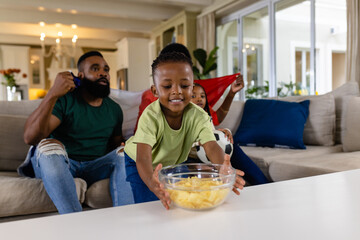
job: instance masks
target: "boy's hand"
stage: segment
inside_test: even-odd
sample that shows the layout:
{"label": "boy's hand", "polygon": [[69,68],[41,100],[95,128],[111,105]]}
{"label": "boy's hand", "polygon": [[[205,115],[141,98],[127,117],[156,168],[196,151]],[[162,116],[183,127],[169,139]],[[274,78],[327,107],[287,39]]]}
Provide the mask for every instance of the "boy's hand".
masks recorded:
{"label": "boy's hand", "polygon": [[[240,195],[240,193],[238,189],[243,189],[245,182],[242,176],[244,176],[244,172],[236,169],[236,177],[233,189],[233,192],[237,194],[238,195]],[[231,166],[230,160],[230,156],[227,154],[224,155],[224,160],[223,165],[227,166]],[[220,170],[221,172],[221,169]]]}
{"label": "boy's hand", "polygon": [[164,186],[159,180],[159,171],[161,170],[162,166],[162,164],[158,164],[154,171],[151,179],[149,188],[159,199],[162,203],[164,207],[168,210],[170,207],[171,201],[169,195],[169,193],[165,190]]}

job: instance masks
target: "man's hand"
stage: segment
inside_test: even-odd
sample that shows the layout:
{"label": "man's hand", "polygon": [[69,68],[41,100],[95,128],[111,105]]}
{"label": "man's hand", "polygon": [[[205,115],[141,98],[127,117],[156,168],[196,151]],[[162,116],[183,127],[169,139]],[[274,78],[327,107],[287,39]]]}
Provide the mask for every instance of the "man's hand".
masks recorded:
{"label": "man's hand", "polygon": [[[235,182],[233,188],[233,192],[237,194],[238,195],[240,195],[240,193],[238,189],[242,189],[244,188],[245,182],[242,176],[244,176],[244,172],[236,169],[236,177]],[[225,154],[224,159],[223,165],[226,166],[231,166],[230,160],[230,156],[227,154]],[[220,168],[220,172],[222,171]]]}
{"label": "man's hand", "polygon": [[58,73],[55,79],[54,84],[50,90],[49,89],[49,94],[51,94],[53,96],[58,98],[64,95],[70,91],[73,91],[75,88],[75,86],[73,78],[70,72],[67,71],[65,72]]}
{"label": "man's hand", "polygon": [[169,195],[169,193],[165,190],[164,186],[159,180],[159,171],[161,170],[162,166],[162,164],[158,164],[154,171],[149,185],[149,189],[159,198],[163,205],[167,210],[170,208],[171,201]]}
{"label": "man's hand", "polygon": [[243,77],[241,73],[240,72],[236,79],[231,85],[231,90],[234,94],[238,92],[242,89],[244,88],[244,82]]}

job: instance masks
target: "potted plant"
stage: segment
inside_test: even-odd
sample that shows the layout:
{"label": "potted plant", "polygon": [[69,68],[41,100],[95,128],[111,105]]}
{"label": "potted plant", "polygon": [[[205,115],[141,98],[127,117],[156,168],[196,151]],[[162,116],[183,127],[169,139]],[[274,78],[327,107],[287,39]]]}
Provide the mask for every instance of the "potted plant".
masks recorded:
{"label": "potted plant", "polygon": [[193,51],[193,54],[195,58],[199,63],[202,68],[202,72],[195,66],[193,66],[194,77],[197,79],[205,79],[210,78],[210,72],[217,69],[217,62],[216,64],[217,57],[215,54],[219,47],[216,46],[208,55],[204,49],[199,48]]}
{"label": "potted plant", "polygon": [[[18,87],[17,82],[16,84],[16,79],[17,75],[22,71],[20,69],[12,68],[8,68],[10,69],[6,69],[0,70],[0,74],[4,76],[3,77],[5,80],[6,81],[2,81],[1,84],[6,86],[7,88],[8,100],[14,100],[15,97],[16,87]],[[21,75],[23,76],[22,77],[26,78],[27,75],[25,73]]]}

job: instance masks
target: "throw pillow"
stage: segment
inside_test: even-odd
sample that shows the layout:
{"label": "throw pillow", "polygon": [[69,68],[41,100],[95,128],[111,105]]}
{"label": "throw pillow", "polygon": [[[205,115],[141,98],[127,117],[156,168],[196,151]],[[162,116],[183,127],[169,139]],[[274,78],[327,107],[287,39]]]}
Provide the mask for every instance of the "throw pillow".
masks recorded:
{"label": "throw pillow", "polygon": [[267,100],[262,99],[258,100],[250,100],[246,101],[242,119],[239,127],[234,137],[234,142],[244,146],[255,146],[278,147],[282,147],[300,149],[304,149],[306,148],[303,142],[303,134],[304,128],[309,112],[309,107],[310,101],[306,100],[299,103],[274,100]]}
{"label": "throw pillow", "polygon": [[127,91],[116,89],[111,89],[111,91],[110,98],[120,105],[122,109],[123,113],[123,121],[122,130],[123,136],[126,140],[127,139],[133,135],[136,121],[138,114],[139,109],[139,105],[141,101],[141,97],[143,93],[143,91],[137,92]]}
{"label": "throw pillow", "polygon": [[330,94],[334,96],[335,100],[335,106],[336,122],[335,139],[335,143],[340,144],[344,143],[343,142],[343,138],[345,125],[345,112],[349,97],[350,96],[359,96],[359,86],[357,82],[348,82],[329,93],[327,94]]}
{"label": "throw pillow", "polygon": [[347,108],[345,112],[344,125],[344,133],[342,138],[343,142],[343,151],[346,152],[356,151],[360,151],[360,134],[359,136],[360,128],[359,122],[360,118],[360,97],[351,97],[348,101],[348,103]]}
{"label": "throw pillow", "polygon": [[0,114],[0,154],[0,171],[16,171],[17,167],[25,160],[29,147],[23,140],[24,126],[28,116],[14,115],[10,115]]}
{"label": "throw pillow", "polygon": [[334,145],[335,119],[335,105],[334,96],[330,94],[324,94],[326,95],[302,96],[292,96],[281,98],[281,100],[285,101],[296,102],[300,102],[306,100],[310,100],[309,111],[309,115],[305,125],[303,136],[303,140],[305,145],[311,145],[330,146]]}

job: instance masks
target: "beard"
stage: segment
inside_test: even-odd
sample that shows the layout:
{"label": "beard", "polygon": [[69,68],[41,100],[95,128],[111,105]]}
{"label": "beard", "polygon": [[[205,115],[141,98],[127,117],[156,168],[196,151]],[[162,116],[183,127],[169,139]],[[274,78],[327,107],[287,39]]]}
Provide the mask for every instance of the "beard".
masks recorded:
{"label": "beard", "polygon": [[[81,84],[81,88],[82,88],[89,92],[93,97],[98,98],[104,98],[110,95],[110,88],[108,80],[105,78],[100,78],[95,81],[92,81],[88,79],[86,77],[82,79]],[[100,80],[101,81],[104,80],[107,82],[107,85],[104,85],[100,84]]]}

